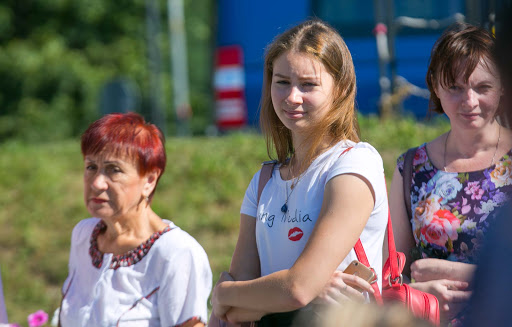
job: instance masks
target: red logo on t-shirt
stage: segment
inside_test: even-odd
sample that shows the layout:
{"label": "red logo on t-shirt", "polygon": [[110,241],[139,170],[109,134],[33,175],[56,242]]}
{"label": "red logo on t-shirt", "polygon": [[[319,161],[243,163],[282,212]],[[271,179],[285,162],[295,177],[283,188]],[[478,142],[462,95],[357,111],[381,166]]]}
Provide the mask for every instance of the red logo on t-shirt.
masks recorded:
{"label": "red logo on t-shirt", "polygon": [[302,237],[303,236],[303,232],[300,228],[296,227],[293,227],[295,228],[290,229],[288,233],[288,238],[292,241],[299,241]]}

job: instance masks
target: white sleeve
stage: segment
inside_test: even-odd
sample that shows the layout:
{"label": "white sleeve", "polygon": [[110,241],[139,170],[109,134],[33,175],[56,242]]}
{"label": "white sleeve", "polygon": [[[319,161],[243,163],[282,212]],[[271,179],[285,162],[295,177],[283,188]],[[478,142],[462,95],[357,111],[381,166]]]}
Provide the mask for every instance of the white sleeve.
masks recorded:
{"label": "white sleeve", "polygon": [[64,296],[66,293],[73,275],[76,257],[76,253],[75,249],[76,245],[78,242],[78,235],[80,234],[80,230],[83,224],[81,220],[81,222],[74,226],[71,236],[71,240],[69,256],[68,263],[68,275],[66,279],[63,284],[61,292]]}
{"label": "white sleeve", "polygon": [[158,308],[161,324],[163,326],[174,326],[182,324],[192,319],[196,319],[201,321],[206,324],[207,320],[207,302],[212,286],[212,275],[207,256],[202,247],[190,236],[186,233],[186,237],[179,237],[181,243],[187,243],[172,250],[175,254],[170,259],[168,266],[162,279],[165,283],[160,286],[158,300]]}
{"label": "white sleeve", "polygon": [[257,213],[258,201],[257,197],[258,195],[258,190],[259,178],[261,171],[260,169],[253,177],[246,191],[242,204],[241,208],[240,213],[253,217],[257,217]]}
{"label": "white sleeve", "polygon": [[80,247],[86,245],[88,252],[88,246],[91,233],[94,228],[99,221],[99,219],[95,218],[88,218],[80,221],[73,229],[71,237],[71,241],[69,258],[68,263],[68,275],[63,285],[62,290],[62,294],[64,295],[68,288],[70,282],[73,276],[75,268],[76,267],[83,263],[84,258],[81,257],[80,253],[85,251],[80,251]]}
{"label": "white sleeve", "polygon": [[367,143],[361,142],[357,144],[350,150],[340,156],[331,168],[327,177],[327,181],[338,175],[352,173],[360,175],[369,181],[375,194],[375,198],[376,206],[386,199],[383,195],[386,194],[385,178],[382,159],[377,150]]}

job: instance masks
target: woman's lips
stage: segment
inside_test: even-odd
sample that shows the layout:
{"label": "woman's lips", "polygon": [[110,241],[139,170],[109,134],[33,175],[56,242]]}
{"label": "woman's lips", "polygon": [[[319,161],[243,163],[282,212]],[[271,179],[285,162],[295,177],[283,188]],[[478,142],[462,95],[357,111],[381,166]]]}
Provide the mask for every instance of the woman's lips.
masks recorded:
{"label": "woman's lips", "polygon": [[107,202],[107,200],[98,198],[92,198],[91,201],[97,204],[101,204],[102,203]]}
{"label": "woman's lips", "polygon": [[479,116],[479,114],[475,113],[474,114],[470,113],[461,113],[463,114],[459,114],[466,119],[470,120],[474,120],[478,118]]}
{"label": "woman's lips", "polygon": [[289,118],[292,119],[297,119],[302,118],[305,114],[305,112],[301,111],[290,111],[284,110],[285,115]]}

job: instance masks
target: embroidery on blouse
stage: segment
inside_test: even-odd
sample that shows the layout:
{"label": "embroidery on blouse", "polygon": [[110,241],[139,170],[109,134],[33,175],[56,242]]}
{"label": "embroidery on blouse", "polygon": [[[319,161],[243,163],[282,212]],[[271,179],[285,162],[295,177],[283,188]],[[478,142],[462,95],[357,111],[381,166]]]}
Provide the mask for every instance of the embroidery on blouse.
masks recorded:
{"label": "embroidery on blouse", "polygon": [[[127,253],[120,255],[114,255],[109,268],[115,270],[121,267],[127,267],[135,264],[144,258],[144,256],[148,253],[155,241],[159,239],[161,235],[171,230],[170,226],[166,226],[163,230],[156,232],[147,240],[136,248],[127,252]],[[106,230],[106,225],[101,219],[94,229],[91,235],[89,253],[91,257],[93,266],[97,268],[101,268],[103,261],[103,253],[98,249],[97,238],[100,233]]]}

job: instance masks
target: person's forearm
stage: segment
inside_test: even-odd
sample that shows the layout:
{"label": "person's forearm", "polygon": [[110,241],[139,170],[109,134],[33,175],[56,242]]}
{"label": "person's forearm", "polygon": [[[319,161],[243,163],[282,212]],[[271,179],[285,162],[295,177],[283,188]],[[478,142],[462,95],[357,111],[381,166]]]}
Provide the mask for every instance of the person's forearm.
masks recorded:
{"label": "person's forearm", "polygon": [[249,281],[223,282],[216,287],[214,296],[219,303],[225,306],[267,312],[285,312],[295,310],[308,304],[317,294],[303,286],[291,276],[290,270],[283,270],[264,277]]}
{"label": "person's forearm", "polygon": [[427,281],[444,279],[469,283],[472,281],[476,265],[472,264],[456,262],[440,259],[421,259],[414,262],[411,266],[411,277],[418,282],[425,282]]}
{"label": "person's forearm", "polygon": [[454,274],[452,275],[456,277],[456,280],[467,282],[471,284],[473,279],[476,268],[476,265],[472,264],[456,262],[452,262],[454,269],[453,267]]}

